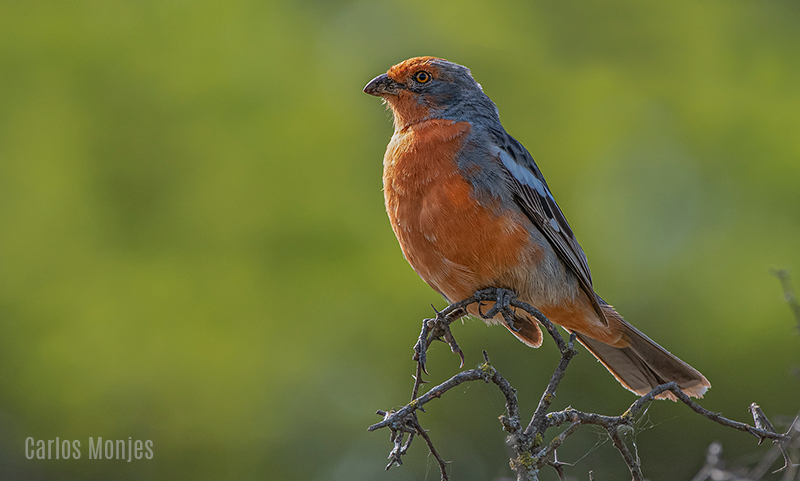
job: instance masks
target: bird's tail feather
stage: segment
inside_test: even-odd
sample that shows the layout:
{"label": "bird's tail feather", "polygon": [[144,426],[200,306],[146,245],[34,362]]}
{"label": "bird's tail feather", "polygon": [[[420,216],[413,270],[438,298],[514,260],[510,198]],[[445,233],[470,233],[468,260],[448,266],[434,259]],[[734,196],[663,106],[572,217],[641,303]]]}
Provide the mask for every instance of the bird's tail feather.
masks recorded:
{"label": "bird's tail feather", "polygon": [[[692,397],[702,398],[710,385],[707,379],[698,371],[650,339],[640,331],[625,321],[614,311],[614,315],[620,319],[625,338],[630,342],[627,347],[614,347],[578,333],[577,338],[615,377],[624,387],[639,395],[644,395],[657,386],[674,380],[684,393]],[[656,398],[677,400],[673,393],[666,391]]]}

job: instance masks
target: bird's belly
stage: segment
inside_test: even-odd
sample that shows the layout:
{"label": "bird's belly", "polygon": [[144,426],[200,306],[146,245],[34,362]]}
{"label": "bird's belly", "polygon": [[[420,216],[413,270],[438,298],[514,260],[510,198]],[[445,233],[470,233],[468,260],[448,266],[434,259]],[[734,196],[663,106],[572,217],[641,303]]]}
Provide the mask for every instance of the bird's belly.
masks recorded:
{"label": "bird's belly", "polygon": [[396,206],[390,212],[393,228],[407,260],[421,277],[451,301],[456,301],[469,296],[477,289],[501,284],[507,287],[514,288],[512,279],[521,266],[531,263],[529,235],[526,229],[511,216],[499,214],[493,208],[484,206],[476,201],[470,194],[471,188],[460,175],[451,175],[446,178],[440,178],[417,196],[391,193],[387,189],[387,204]]}
{"label": "bird's belly", "polygon": [[515,290],[521,299],[534,305],[554,304],[565,298],[573,298],[578,292],[577,281],[566,272],[566,268],[541,232],[514,205],[508,206],[490,195],[476,195],[473,185],[463,176],[456,161],[459,152],[470,129],[469,124],[437,119],[406,132],[396,132],[387,148],[383,179],[386,208],[393,229],[407,260],[420,277],[452,303],[471,296],[476,290],[487,287],[503,287]]}
{"label": "bird's belly", "polygon": [[468,124],[450,123],[439,123],[435,128],[395,134],[389,146],[384,164],[384,190],[387,212],[405,257],[417,273],[431,286],[452,302],[471,296],[476,289],[499,285],[516,289],[520,272],[532,264],[540,253],[531,241],[529,232],[523,224],[524,216],[520,213],[501,208],[498,200],[479,201],[474,197],[472,185],[462,176],[455,159],[463,141],[461,134],[468,132]]}

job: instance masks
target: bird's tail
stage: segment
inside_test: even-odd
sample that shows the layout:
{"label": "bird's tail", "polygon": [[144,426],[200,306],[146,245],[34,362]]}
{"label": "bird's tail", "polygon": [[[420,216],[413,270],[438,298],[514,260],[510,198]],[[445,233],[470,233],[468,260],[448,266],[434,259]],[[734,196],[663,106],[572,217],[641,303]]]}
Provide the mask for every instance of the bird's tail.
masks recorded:
{"label": "bird's tail", "polygon": [[[620,348],[611,346],[591,338],[583,334],[577,333],[577,338],[614,376],[624,387],[639,395],[644,395],[657,386],[672,381],[676,382],[683,392],[692,397],[701,398],[711,385],[701,373],[653,341],[640,331],[622,319],[611,306],[602,305],[607,317],[613,317],[620,322],[624,336],[629,342],[629,346]],[[673,393],[666,391],[656,398],[677,400]]]}

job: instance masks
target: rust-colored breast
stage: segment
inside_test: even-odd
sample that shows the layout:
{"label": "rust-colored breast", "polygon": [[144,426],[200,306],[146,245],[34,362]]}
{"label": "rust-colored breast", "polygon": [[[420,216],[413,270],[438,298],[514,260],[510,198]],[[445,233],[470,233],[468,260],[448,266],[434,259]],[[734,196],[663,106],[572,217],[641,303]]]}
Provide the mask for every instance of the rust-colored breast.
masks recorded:
{"label": "rust-colored breast", "polygon": [[406,130],[396,131],[387,149],[384,164],[384,190],[387,212],[405,257],[418,274],[435,289],[453,302],[469,296],[477,289],[493,285],[511,285],[513,273],[530,260],[521,258],[530,254],[529,235],[513,214],[498,215],[497,205],[483,205],[474,198],[471,184],[460,173],[455,160],[470,129],[470,123],[438,119],[414,124]]}

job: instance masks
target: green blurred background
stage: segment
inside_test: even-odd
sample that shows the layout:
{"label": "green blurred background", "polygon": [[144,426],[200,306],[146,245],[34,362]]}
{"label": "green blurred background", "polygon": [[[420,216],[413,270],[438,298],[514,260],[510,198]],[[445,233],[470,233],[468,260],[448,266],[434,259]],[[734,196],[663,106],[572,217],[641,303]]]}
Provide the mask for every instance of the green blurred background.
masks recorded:
{"label": "green blurred background", "polygon": [[[381,160],[392,126],[379,100],[360,92],[368,80],[409,56],[436,55],[467,65],[499,108],[506,129],[527,146],[537,160],[590,259],[597,290],[639,328],[702,371],[714,384],[702,405],[745,422],[749,403],[757,401],[776,424],[800,408],[800,380],[791,373],[800,363],[800,338],[771,267],[800,268],[800,8],[796,2],[678,1],[658,5],[629,0],[603,2],[351,1],[0,1],[0,475],[1,479],[383,480],[439,479],[423,444],[414,445],[403,466],[383,472],[390,446],[387,432],[367,433],[376,411],[405,403],[411,387],[411,351],[422,318],[445,303],[405,264],[381,205]],[[489,385],[463,386],[432,404],[421,418],[458,480],[487,480],[511,473],[498,416],[505,411],[501,395]],[[642,417],[632,439],[651,479],[690,479],[703,463],[706,446],[718,439],[730,464],[751,464],[768,450],[748,435],[715,425],[680,405],[659,401]],[[455,330],[470,367],[478,365],[482,348],[518,390],[524,415],[529,417],[557,360],[551,341],[535,352],[502,330],[470,320]],[[634,399],[584,350],[571,365],[554,406],[619,415]],[[602,432],[585,427],[558,452],[573,479],[628,479],[625,466]],[[155,457],[150,461],[88,460],[88,438],[153,440]],[[27,460],[23,441],[27,438],[81,440],[81,460]],[[457,372],[457,360],[442,343],[430,353],[431,379],[438,382]]]}

